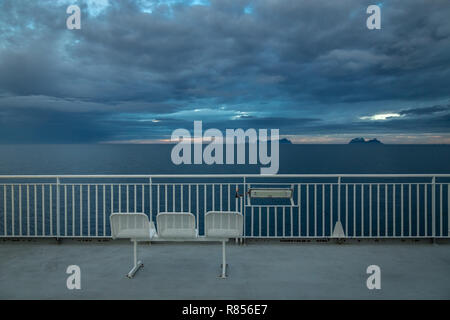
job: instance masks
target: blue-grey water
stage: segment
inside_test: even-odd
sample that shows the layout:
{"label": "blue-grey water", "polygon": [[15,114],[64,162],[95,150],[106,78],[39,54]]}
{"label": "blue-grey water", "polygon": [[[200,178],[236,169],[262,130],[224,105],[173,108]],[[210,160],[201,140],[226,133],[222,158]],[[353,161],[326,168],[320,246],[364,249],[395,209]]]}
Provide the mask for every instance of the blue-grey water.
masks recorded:
{"label": "blue-grey water", "polygon": [[[60,214],[58,218],[56,200],[57,188],[54,181],[46,181],[53,185],[32,182],[28,187],[11,184],[6,178],[0,181],[0,235],[91,236],[109,235],[109,215],[113,212],[141,211],[149,213],[154,218],[158,211],[190,211],[195,214],[199,212],[199,228],[203,229],[203,214],[211,209],[236,210],[236,187],[243,193],[244,187],[241,181],[218,181],[211,185],[198,180],[183,180],[195,185],[180,185],[180,181],[155,180],[150,188],[147,180],[132,181],[130,187],[125,184],[130,182],[106,181],[96,181],[96,185],[88,185],[89,181],[67,180],[59,187],[60,197]],[[430,179],[402,180],[390,179],[377,181],[378,185],[363,185],[371,179],[354,181],[348,177],[340,187],[341,197],[348,199],[338,204],[338,187],[334,180],[304,180],[294,182],[294,201],[296,206],[283,208],[251,207],[245,208],[246,236],[329,236],[337,220],[341,220],[348,236],[427,236],[433,233],[433,221],[436,234],[447,237],[449,233],[449,178],[438,179],[435,191],[436,217],[432,216],[432,187]],[[260,165],[174,165],[171,161],[171,145],[104,145],[0,145],[0,175],[129,174],[199,174],[260,173]],[[450,173],[450,145],[280,145],[280,174],[294,173],[309,174],[359,174],[370,173],[389,174],[393,173],[410,174],[422,173],[429,174]],[[230,183],[230,192],[227,184],[220,186],[223,182]],[[124,184],[112,186],[113,182]]]}
{"label": "blue-grey water", "polygon": [[[160,174],[211,173],[259,173],[259,165],[174,165],[171,161],[171,145],[115,145],[101,144],[99,145],[0,145],[0,174]],[[307,173],[311,174],[330,173],[450,173],[450,145],[287,145],[280,145],[280,166],[279,173]]]}

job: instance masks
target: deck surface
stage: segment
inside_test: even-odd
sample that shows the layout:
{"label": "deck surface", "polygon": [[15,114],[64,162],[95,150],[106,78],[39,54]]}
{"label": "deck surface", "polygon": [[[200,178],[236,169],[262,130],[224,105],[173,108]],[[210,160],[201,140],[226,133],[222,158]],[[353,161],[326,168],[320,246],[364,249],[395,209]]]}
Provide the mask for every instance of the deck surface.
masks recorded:
{"label": "deck surface", "polygon": [[[244,245],[237,245],[232,242],[227,246],[227,259],[230,266],[228,279],[218,278],[221,255],[221,245],[216,243],[170,243],[140,244],[139,257],[146,266],[138,272],[133,280],[124,277],[131,267],[132,245],[129,241],[86,241],[66,240],[59,244],[52,240],[38,240],[0,241],[0,299],[450,299],[450,243],[432,244],[425,241],[417,242],[368,242],[339,244],[331,243],[287,243],[260,241],[251,241]],[[366,267],[373,264],[381,266],[381,290],[368,290],[366,286]],[[81,269],[81,290],[68,290],[66,286],[66,268],[70,265],[78,265]]]}

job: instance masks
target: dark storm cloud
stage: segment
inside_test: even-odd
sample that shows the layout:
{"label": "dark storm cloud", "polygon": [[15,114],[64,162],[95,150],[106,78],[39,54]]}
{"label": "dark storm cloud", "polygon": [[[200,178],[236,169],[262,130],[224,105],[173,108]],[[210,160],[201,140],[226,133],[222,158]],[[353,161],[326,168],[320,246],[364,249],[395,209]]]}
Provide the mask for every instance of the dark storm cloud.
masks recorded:
{"label": "dark storm cloud", "polygon": [[0,119],[0,143],[4,144],[17,143],[88,143],[97,141],[111,136],[111,127],[98,119],[102,117],[102,114],[96,112],[90,113],[79,113],[49,110],[41,110],[33,108],[26,108],[21,110],[13,109],[7,109],[2,111]]}
{"label": "dark storm cloud", "polygon": [[450,105],[444,106],[436,105],[436,106],[420,108],[417,108],[399,111],[401,115],[428,115],[433,114],[439,112],[449,111],[450,109]]}
{"label": "dark storm cloud", "polygon": [[[0,119],[5,125],[2,132],[8,141],[83,141],[90,142],[119,139],[155,138],[168,135],[176,127],[191,127],[195,109],[207,109],[211,112],[196,119],[216,128],[253,127],[280,128],[282,133],[289,134],[382,131],[419,133],[432,131],[449,132],[445,106],[436,105],[450,97],[450,5],[447,0],[384,1],[382,8],[382,30],[370,31],[366,28],[366,8],[372,1],[347,0],[337,1],[211,0],[205,5],[192,5],[194,1],[109,0],[109,6],[93,8],[92,1],[76,1],[82,8],[82,29],[70,31],[65,28],[66,7],[74,1],[49,1],[1,0],[0,8]],[[360,116],[382,112],[387,109],[404,117],[383,121],[359,121]],[[21,130],[26,125],[39,131]],[[9,122],[13,114],[18,119]]]}

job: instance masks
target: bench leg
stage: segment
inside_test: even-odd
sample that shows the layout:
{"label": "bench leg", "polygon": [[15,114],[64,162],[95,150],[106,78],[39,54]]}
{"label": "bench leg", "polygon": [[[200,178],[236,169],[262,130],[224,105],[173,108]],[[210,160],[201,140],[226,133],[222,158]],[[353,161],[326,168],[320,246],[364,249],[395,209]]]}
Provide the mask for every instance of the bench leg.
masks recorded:
{"label": "bench leg", "polygon": [[142,267],[143,267],[143,263],[141,261],[137,261],[137,241],[135,240],[133,241],[134,251],[134,261],[133,259],[134,265],[133,267],[127,275],[128,278],[133,278],[136,272]]}
{"label": "bench leg", "polygon": [[224,241],[222,241],[222,258],[221,273],[220,278],[224,278],[223,279],[227,278],[227,274],[226,273],[227,269],[226,258],[226,246],[225,248],[226,242]]}

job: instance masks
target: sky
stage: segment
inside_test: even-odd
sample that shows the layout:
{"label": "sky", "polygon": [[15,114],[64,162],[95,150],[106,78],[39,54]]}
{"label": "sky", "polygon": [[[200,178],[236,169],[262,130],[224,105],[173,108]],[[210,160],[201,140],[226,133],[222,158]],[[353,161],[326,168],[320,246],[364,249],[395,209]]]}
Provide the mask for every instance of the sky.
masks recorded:
{"label": "sky", "polygon": [[[0,143],[146,143],[166,141],[177,127],[193,130],[193,120],[202,120],[204,128],[230,129],[243,128],[279,129],[281,137],[287,137],[295,143],[345,143],[355,137],[377,138],[386,143],[450,143],[450,2],[446,0],[371,1],[349,0],[330,1],[286,0],[163,0],[159,1],[141,0],[0,0]],[[375,3],[381,7],[381,30],[370,30],[366,27],[367,7]],[[67,6],[75,4],[81,8],[81,30],[67,30]]]}

